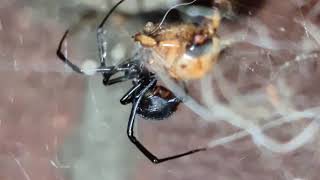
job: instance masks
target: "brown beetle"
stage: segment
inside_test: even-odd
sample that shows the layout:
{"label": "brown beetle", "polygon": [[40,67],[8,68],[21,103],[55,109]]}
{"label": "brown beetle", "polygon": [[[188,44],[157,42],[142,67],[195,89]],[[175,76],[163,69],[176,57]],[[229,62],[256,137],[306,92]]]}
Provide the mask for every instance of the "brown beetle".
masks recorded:
{"label": "brown beetle", "polygon": [[160,59],[152,58],[148,60],[150,67],[154,65],[159,65],[164,67],[169,72],[170,76],[178,80],[192,80],[201,78],[211,71],[218,59],[220,52],[220,40],[217,34],[217,30],[220,25],[220,14],[217,9],[213,9],[213,14],[210,19],[204,18],[200,22],[184,24],[178,24],[163,26],[157,25],[157,26],[150,22],[146,24],[143,32],[137,33],[134,37],[135,41],[139,42],[142,47],[152,49],[153,53],[155,53],[162,58]]}

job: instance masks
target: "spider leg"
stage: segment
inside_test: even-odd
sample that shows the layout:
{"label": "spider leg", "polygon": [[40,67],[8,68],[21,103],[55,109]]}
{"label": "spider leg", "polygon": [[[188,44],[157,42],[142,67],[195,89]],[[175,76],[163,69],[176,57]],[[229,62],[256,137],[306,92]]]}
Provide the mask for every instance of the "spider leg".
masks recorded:
{"label": "spider leg", "polygon": [[62,46],[65,39],[69,31],[68,29],[64,34],[61,40],[60,40],[58,48],[56,53],[58,57],[74,71],[81,74],[85,73],[83,71],[83,70],[71,62],[64,54],[61,49],[62,49]]}
{"label": "spider leg", "polygon": [[[81,74],[85,74],[85,71],[73,63],[66,57],[62,51],[62,46],[69,32],[67,29],[60,41],[59,44],[58,48],[56,52],[57,56],[74,71]],[[94,71],[108,74],[115,68],[112,66],[110,67],[102,67],[96,68],[96,70]]]}
{"label": "spider leg", "polygon": [[120,0],[116,5],[111,8],[111,9],[104,18],[100,24],[97,29],[97,40],[99,55],[101,66],[105,66],[105,63],[107,55],[107,42],[104,38],[104,32],[103,27],[105,23],[110,16],[114,11],[124,0]]}
{"label": "spider leg", "polygon": [[107,86],[122,82],[129,80],[130,78],[126,76],[120,76],[122,77],[118,77],[113,79],[108,80],[104,80],[103,83],[106,87]]}
{"label": "spider leg", "polygon": [[120,103],[124,105],[131,103],[133,98],[132,97],[133,94],[140,88],[142,84],[140,83],[139,83],[135,85],[120,99]]}
{"label": "spider leg", "polygon": [[195,153],[201,151],[205,151],[206,149],[207,148],[202,148],[196,149],[179,154],[176,155],[163,158],[159,158],[153,154],[147,149],[144,146],[144,145],[139,142],[134,135],[134,128],[135,118],[139,104],[144,94],[156,84],[156,79],[153,79],[146,87],[141,90],[139,94],[135,97],[134,96],[132,108],[127,128],[127,133],[128,137],[133,144],[153,163],[156,164],[170,160],[178,158]]}
{"label": "spider leg", "polygon": [[[102,73],[107,76],[111,77],[114,73],[114,66],[109,67],[105,67],[105,61],[107,54],[107,45],[105,40],[103,36],[103,26],[106,21],[112,13],[124,0],[121,0],[110,10],[101,23],[98,27],[97,30],[97,40],[99,53],[100,61],[101,64],[100,67],[95,69],[95,72],[99,72]],[[82,69],[73,63],[66,57],[62,51],[62,46],[69,32],[69,30],[67,30],[64,34],[59,43],[59,45],[56,53],[58,57],[74,71],[81,74],[85,74],[87,72]]]}
{"label": "spider leg", "polygon": [[[132,58],[129,59],[114,67],[110,72],[111,73],[105,73],[103,74],[104,78],[103,80],[103,84],[107,86],[110,85],[130,80],[139,76],[141,69],[140,65],[137,61],[131,62]],[[110,78],[114,75],[118,73],[123,73],[123,75],[117,77],[112,79]]]}
{"label": "spider leg", "polygon": [[[130,76],[130,68],[115,68],[111,70],[110,73],[104,73],[103,76],[104,77],[103,79],[103,83],[106,87],[107,86],[122,82],[132,79],[132,76]],[[124,75],[111,79],[112,76],[120,72],[124,72]]]}

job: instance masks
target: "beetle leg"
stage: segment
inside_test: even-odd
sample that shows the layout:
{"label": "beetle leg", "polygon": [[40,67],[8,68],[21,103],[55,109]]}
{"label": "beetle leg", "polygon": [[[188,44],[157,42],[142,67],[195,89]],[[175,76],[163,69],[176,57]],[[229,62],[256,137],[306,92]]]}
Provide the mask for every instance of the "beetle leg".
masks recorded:
{"label": "beetle leg", "polygon": [[215,33],[218,28],[219,28],[221,20],[221,16],[220,12],[218,8],[213,8],[212,23],[214,31]]}
{"label": "beetle leg", "polygon": [[217,59],[217,57],[220,53],[220,48],[221,50],[220,43],[220,39],[217,34],[217,29],[219,28],[221,21],[221,17],[220,12],[218,8],[214,8],[213,10],[212,21],[212,26],[214,33],[212,37],[212,53],[215,60]]}

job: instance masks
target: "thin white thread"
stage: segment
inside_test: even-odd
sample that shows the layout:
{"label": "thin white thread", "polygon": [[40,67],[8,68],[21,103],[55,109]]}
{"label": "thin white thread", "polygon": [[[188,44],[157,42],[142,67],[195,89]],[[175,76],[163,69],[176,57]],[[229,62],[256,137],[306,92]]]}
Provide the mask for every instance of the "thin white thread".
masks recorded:
{"label": "thin white thread", "polygon": [[183,3],[177,4],[171,7],[165,14],[163,18],[158,26],[159,27],[157,27],[150,33],[152,34],[158,30],[159,29],[160,29],[165,20],[168,15],[170,11],[176,8],[181,6],[185,6],[190,5],[197,1],[198,0],[194,0],[192,1],[187,3]]}

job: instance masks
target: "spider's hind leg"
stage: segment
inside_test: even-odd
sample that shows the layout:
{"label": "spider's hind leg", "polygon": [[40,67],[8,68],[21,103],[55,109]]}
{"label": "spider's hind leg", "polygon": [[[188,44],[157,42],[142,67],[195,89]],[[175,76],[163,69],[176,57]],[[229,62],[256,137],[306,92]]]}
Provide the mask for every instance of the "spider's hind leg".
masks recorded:
{"label": "spider's hind leg", "polygon": [[[130,115],[129,122],[128,120],[127,133],[128,137],[133,144],[153,163],[156,164],[170,160],[175,159],[192,154],[197,152],[204,151],[207,149],[205,148],[200,148],[189,151],[175,155],[163,158],[159,158],[153,154],[142,144],[140,142],[134,135],[134,126],[136,114],[141,101],[145,94],[156,85],[156,79],[152,79],[144,88],[140,90],[140,92],[136,95],[136,89],[132,89],[123,97],[128,97],[126,98],[122,98],[132,101],[132,109]],[[132,96],[133,95],[134,95],[136,96]]]}

